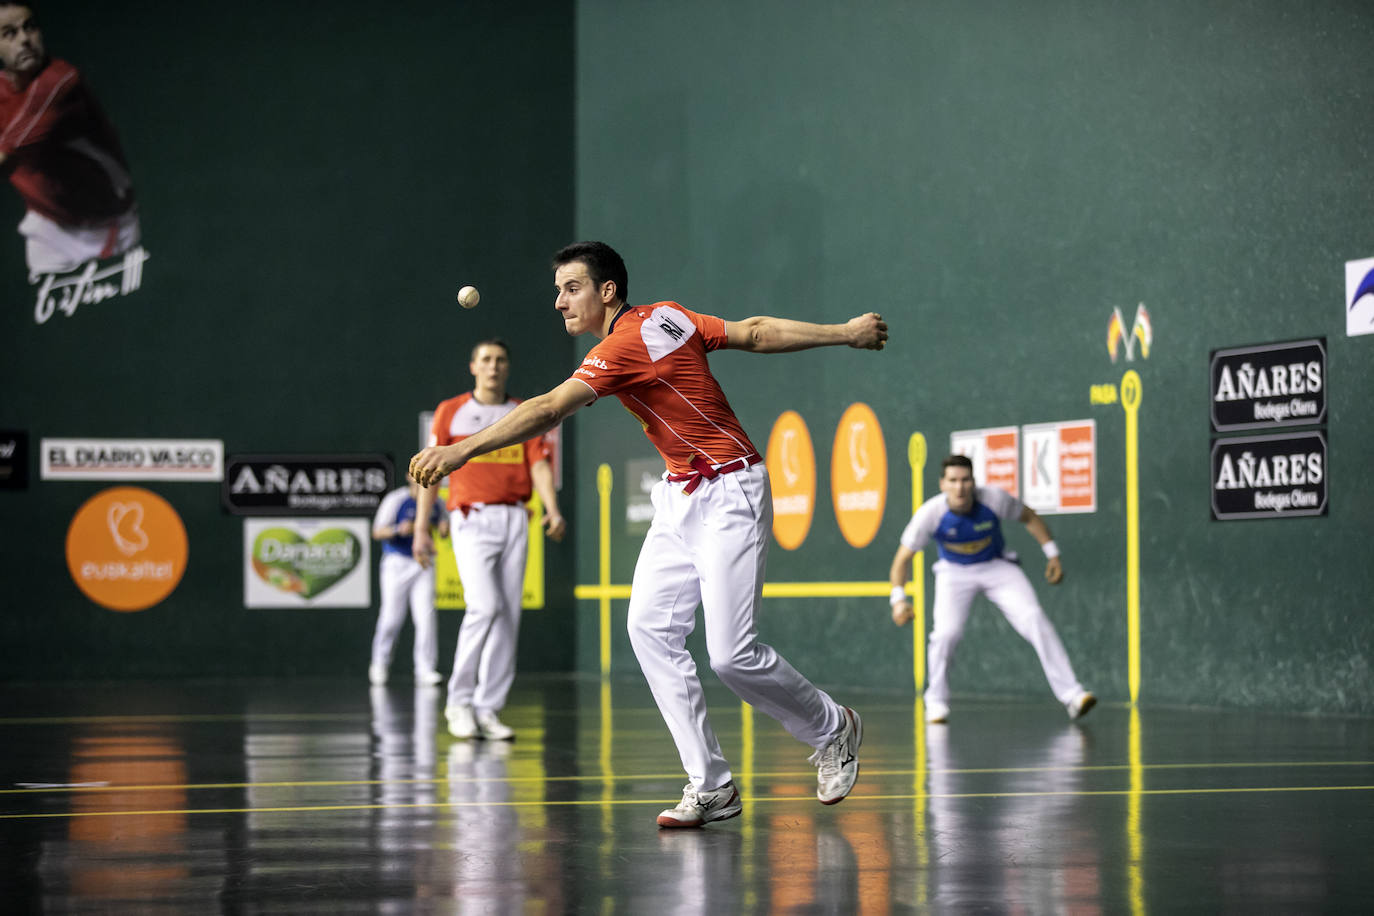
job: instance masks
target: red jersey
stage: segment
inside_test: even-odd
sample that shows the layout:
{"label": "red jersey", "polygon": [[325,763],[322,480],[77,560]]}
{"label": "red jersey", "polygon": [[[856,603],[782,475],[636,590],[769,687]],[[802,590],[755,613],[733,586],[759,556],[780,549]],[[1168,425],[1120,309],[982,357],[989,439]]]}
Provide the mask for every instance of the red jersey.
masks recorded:
{"label": "red jersey", "polygon": [[589,386],[598,397],[614,394],[637,419],[672,473],[692,473],[692,457],[699,455],[715,466],[757,453],[740,424],[708,366],[706,353],[726,346],[725,320],[695,313],[672,301],[650,305],[627,307],[613,320],[609,335],[592,349],[571,377]]}
{"label": "red jersey", "polygon": [[[550,459],[550,450],[541,436],[473,458],[449,477],[448,509],[454,510],[477,503],[525,503],[530,497],[533,489],[530,468],[536,461]],[[440,403],[435,410],[429,445],[447,445],[461,440],[491,425],[516,407],[520,400],[511,398],[498,405],[482,404],[469,392]]]}
{"label": "red jersey", "polygon": [[0,152],[7,158],[2,167],[29,209],[68,227],[85,227],[103,224],[132,210],[135,201],[132,181],[115,131],[84,84],[75,66],[54,57],[21,92],[6,74],[0,75]]}

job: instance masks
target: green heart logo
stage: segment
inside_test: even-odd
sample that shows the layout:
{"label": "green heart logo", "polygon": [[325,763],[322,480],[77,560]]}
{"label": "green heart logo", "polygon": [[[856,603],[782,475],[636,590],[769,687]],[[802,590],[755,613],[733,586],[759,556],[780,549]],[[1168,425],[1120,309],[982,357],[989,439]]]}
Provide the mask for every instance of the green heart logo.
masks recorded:
{"label": "green heart logo", "polygon": [[307,599],[317,596],[341,580],[359,564],[361,553],[359,540],[346,529],[335,528],[321,530],[307,541],[295,530],[284,527],[263,529],[253,541],[252,566],[257,575],[274,588],[299,595]]}

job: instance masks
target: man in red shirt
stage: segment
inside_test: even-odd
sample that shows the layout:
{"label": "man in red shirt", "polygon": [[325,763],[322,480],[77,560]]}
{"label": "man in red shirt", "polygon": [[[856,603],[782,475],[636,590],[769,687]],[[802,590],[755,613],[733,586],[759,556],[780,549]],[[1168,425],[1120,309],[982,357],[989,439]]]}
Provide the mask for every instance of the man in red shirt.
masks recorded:
{"label": "man in red shirt", "polygon": [[[535,489],[544,505],[544,523],[549,536],[560,541],[567,526],[559,510],[548,448],[540,433],[473,458],[450,476],[448,503],[452,542],[466,607],[458,639],[445,709],[450,733],[458,738],[512,739],[515,732],[498,718],[513,683],[528,541],[528,517],[526,504]],[[506,394],[511,362],[505,341],[493,338],[474,345],[469,368],[474,378],[474,390],[441,402],[435,410],[429,442],[432,447],[460,442],[515,409],[520,401]],[[428,564],[434,549],[428,529],[417,526],[412,543],[413,555],[423,566]],[[435,491],[424,487],[417,492],[417,517],[428,518]]]}
{"label": "man in red shirt", "polygon": [[766,469],[708,367],[706,352],[726,347],[770,354],[831,345],[881,350],[888,332],[880,316],[870,312],[839,325],[821,325],[769,317],[730,321],[693,312],[674,302],[630,307],[626,266],[615,251],[601,242],[578,242],[554,256],[556,306],[571,336],[590,333],[601,339],[569,379],[543,395],[525,401],[498,422],[452,446],[426,448],[411,459],[410,472],[424,488],[478,456],[541,433],[602,396],[613,393],[634,414],[665,461],[667,471],[652,493],[656,513],[636,566],[627,620],[634,650],[690,778],[680,804],[658,815],[659,827],[694,827],[739,815],[743,807],[708,717],[703,692],[685,642],[701,603],[712,670],[745,702],[777,719],[789,733],[816,750],[809,760],[818,767],[818,799],[825,805],[844,800],[857,778],[862,726],[859,716],[815,687],[767,645],[758,642],[755,625],[771,531],[772,498]]}
{"label": "man in red shirt", "polygon": [[21,196],[27,211],[18,229],[26,240],[26,255],[31,277],[74,270],[89,260],[122,254],[139,243],[140,230],[132,182],[118,137],[74,66],[63,60],[49,57],[34,16],[28,5],[0,0],[0,167]]}

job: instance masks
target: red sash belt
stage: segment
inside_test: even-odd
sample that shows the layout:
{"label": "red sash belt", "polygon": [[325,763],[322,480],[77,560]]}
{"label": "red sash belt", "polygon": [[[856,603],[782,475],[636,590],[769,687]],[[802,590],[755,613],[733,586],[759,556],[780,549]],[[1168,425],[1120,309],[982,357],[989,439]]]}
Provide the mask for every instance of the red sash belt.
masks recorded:
{"label": "red sash belt", "polygon": [[762,461],[759,455],[751,454],[714,467],[699,454],[694,455],[690,463],[693,473],[669,474],[666,479],[672,482],[687,482],[683,492],[687,494],[693,493],[703,480],[712,480],[719,476],[743,470]]}

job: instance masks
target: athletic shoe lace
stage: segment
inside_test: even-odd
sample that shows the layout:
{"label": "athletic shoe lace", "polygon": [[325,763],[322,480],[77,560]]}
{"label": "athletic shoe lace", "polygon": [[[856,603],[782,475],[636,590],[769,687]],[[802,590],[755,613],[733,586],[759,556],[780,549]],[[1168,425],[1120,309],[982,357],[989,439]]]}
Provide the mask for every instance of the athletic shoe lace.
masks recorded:
{"label": "athletic shoe lace", "polygon": [[840,772],[840,763],[844,738],[843,734],[834,739],[824,747],[816,751],[808,758],[808,762],[818,767],[821,777],[828,779],[837,778]]}
{"label": "athletic shoe lace", "polygon": [[704,810],[705,806],[699,799],[697,791],[690,784],[684,788],[683,799],[677,807],[678,810],[686,811],[695,808]]}

